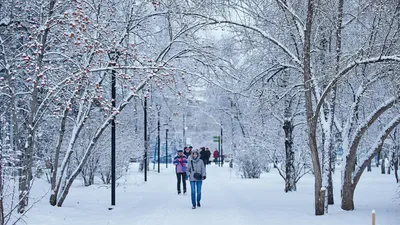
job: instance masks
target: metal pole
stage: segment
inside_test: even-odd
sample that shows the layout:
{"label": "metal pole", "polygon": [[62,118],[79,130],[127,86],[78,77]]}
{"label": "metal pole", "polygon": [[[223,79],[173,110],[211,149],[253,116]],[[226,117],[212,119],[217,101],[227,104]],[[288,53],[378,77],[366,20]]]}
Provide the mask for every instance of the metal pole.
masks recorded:
{"label": "metal pole", "polygon": [[[116,140],[116,132],[115,117],[113,118],[111,122],[111,181],[112,184],[111,189],[111,205],[113,206],[115,205],[116,185],[116,170],[115,172],[116,162],[115,150]],[[116,106],[116,74],[115,76],[116,71],[114,69],[112,72],[112,83],[111,88],[112,102],[112,106],[114,110]]]}
{"label": "metal pole", "polygon": [[144,181],[147,182],[147,153],[148,149],[147,140],[147,96],[145,96],[144,103],[144,143],[145,147],[144,160]]}
{"label": "metal pole", "polygon": [[219,138],[218,145],[218,150],[219,154],[217,155],[219,155],[218,160],[218,164],[220,168],[221,165],[221,157],[222,159],[221,154],[221,141]]}
{"label": "metal pole", "polygon": [[221,156],[221,165],[222,167],[224,163],[223,160],[224,160],[223,153],[223,128],[221,127],[220,142]]}
{"label": "metal pole", "polygon": [[168,128],[166,128],[166,168],[168,168]]}
{"label": "metal pole", "polygon": [[161,142],[160,137],[160,109],[158,109],[158,121],[157,126],[158,132],[157,143],[158,147],[157,145],[158,150],[157,148],[158,151],[157,154],[158,172],[159,174],[160,172],[160,140]]}

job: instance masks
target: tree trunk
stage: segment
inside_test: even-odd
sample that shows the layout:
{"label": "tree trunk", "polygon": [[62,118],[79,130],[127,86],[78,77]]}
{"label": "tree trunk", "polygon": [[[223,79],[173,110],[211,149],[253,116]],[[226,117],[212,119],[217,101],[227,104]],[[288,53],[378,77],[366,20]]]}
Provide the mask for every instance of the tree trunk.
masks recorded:
{"label": "tree trunk", "polygon": [[286,161],[286,165],[285,188],[285,192],[294,191],[296,191],[295,174],[294,160],[293,141],[293,125],[291,120],[289,119],[285,119],[283,128],[285,133],[285,145]]}
{"label": "tree trunk", "polygon": [[311,156],[313,165],[315,182],[314,188],[315,212],[316,215],[324,215],[324,205],[322,202],[325,196],[320,196],[320,192],[322,185],[322,180],[320,163],[318,154],[316,134],[316,118],[313,112],[312,98],[311,71],[311,33],[313,21],[314,4],[314,0],[308,0],[306,27],[304,34],[304,48],[303,52],[304,56],[303,60],[304,62],[304,73],[303,71],[304,78],[305,100],[306,116],[308,128],[308,138]]}
{"label": "tree trunk", "polygon": [[25,203],[26,199],[27,175],[26,170],[26,166],[24,166],[24,162],[22,154],[21,153],[21,157],[18,158],[21,159],[21,160],[18,166],[19,167],[18,171],[19,181],[19,202],[18,213],[22,213],[21,214],[25,212],[25,208],[26,204]]}
{"label": "tree trunk", "polygon": [[[52,190],[52,194],[50,195],[50,199],[49,201],[51,205],[55,206],[57,203],[58,193],[59,195],[61,184],[62,184],[64,175],[69,164],[73,153],[74,151],[74,146],[77,139],[89,115],[92,104],[91,100],[85,109],[84,101],[85,100],[81,100],[79,107],[78,115],[75,124],[73,128],[71,137],[70,138],[67,150],[62,163],[60,173],[57,182],[56,181],[55,186]],[[87,95],[86,89],[85,89],[82,95],[82,99],[84,99]],[[57,176],[58,175],[53,173],[53,175]]]}
{"label": "tree trunk", "polygon": [[[284,114],[283,127],[285,135],[285,187],[284,191],[289,192],[296,191],[296,174],[294,162],[295,162],[295,154],[293,148],[293,131],[294,127],[293,122],[292,105],[292,101],[291,96],[285,96],[285,105]],[[281,88],[286,89],[288,86],[287,82],[290,78],[288,73],[284,72],[283,77]],[[274,168],[277,168],[277,162],[274,163]]]}
{"label": "tree trunk", "polygon": [[382,157],[381,168],[381,174],[385,174],[386,173],[385,170],[385,157]]}
{"label": "tree trunk", "polygon": [[84,182],[84,185],[85,187],[90,186],[89,181],[86,177],[84,173],[82,173],[82,177]]}
{"label": "tree trunk", "polygon": [[351,183],[351,181],[345,181],[342,191],[342,201],[341,208],[344,210],[354,210],[354,199],[353,201],[354,195],[354,191],[355,189]]}
{"label": "tree trunk", "polygon": [[[330,133],[330,144],[329,149],[330,159],[329,163],[328,186],[328,204],[333,206],[334,202],[333,189],[332,172],[334,172],[335,168],[336,154],[334,154],[335,150],[334,145],[333,127],[335,115],[336,97],[337,90],[337,86],[335,84],[332,88],[331,100],[330,105],[331,103],[331,110]],[[342,53],[342,33],[343,25],[342,27],[343,17],[343,8],[344,0],[339,0],[338,5],[337,15],[336,34],[336,61],[335,72],[339,74],[340,68],[340,61]]]}
{"label": "tree trunk", "polygon": [[[333,188],[332,173],[334,170],[334,166],[336,155],[332,153],[335,151],[334,148],[334,120],[335,116],[336,94],[336,84],[332,89],[331,97],[329,103],[330,106],[328,115],[329,134],[328,138],[327,136],[329,142],[327,146],[329,148],[325,151],[328,151],[328,167],[326,172],[328,181],[327,182],[327,203],[326,207],[329,205],[333,205],[334,203]],[[325,209],[328,210],[328,208]]]}
{"label": "tree trunk", "polygon": [[[25,149],[25,158],[24,172],[25,176],[23,179],[23,184],[19,187],[24,189],[22,191],[20,188],[20,198],[22,195],[24,199],[20,199],[20,209],[24,203],[26,207],[28,204],[28,199],[30,187],[30,181],[32,178],[32,171],[33,161],[34,145],[36,133],[36,126],[38,118],[36,116],[38,111],[39,97],[39,91],[38,86],[40,82],[41,76],[38,75],[42,72],[43,66],[43,60],[47,44],[48,34],[49,36],[51,26],[48,26],[44,29],[43,34],[39,34],[39,40],[41,44],[40,52],[39,52],[37,60],[37,65],[35,82],[34,82],[32,90],[28,120],[28,124],[27,131],[28,129],[27,146]],[[56,0],[50,0],[49,5],[49,9],[48,13],[47,18],[53,17]],[[20,210],[19,209],[20,213],[24,211],[25,210]]]}
{"label": "tree trunk", "polygon": [[397,159],[394,163],[394,171],[395,175],[396,183],[399,183],[398,170],[398,166],[399,168],[398,164]]}
{"label": "tree trunk", "polygon": [[353,195],[354,197],[354,191],[359,181],[362,174],[368,165],[373,159],[376,154],[379,154],[386,139],[393,129],[397,127],[400,123],[400,114],[390,121],[386,126],[381,132],[372,148],[368,151],[368,155],[366,159],[361,161],[361,165],[357,169],[357,171],[353,174],[350,169],[352,163],[347,161],[350,159],[346,159],[346,165],[343,176],[342,195],[342,209],[347,210],[353,210],[354,208]]}
{"label": "tree trunk", "polygon": [[377,154],[377,160],[376,167],[379,167],[380,165],[380,154],[381,153]]}
{"label": "tree trunk", "polygon": [[328,203],[329,205],[333,205],[334,203],[333,187],[332,172],[332,160],[330,160],[330,168],[328,176]]}
{"label": "tree trunk", "polygon": [[371,163],[372,165],[371,161],[368,165],[367,170],[367,172],[371,172],[372,170],[372,168]]}
{"label": "tree trunk", "polygon": [[94,183],[94,173],[91,173],[89,179],[90,186],[91,185],[95,184]]}
{"label": "tree trunk", "polygon": [[317,204],[318,204],[317,207],[318,210],[320,210],[324,211],[325,206],[326,190],[323,186],[319,192],[319,200]]}
{"label": "tree trunk", "polygon": [[[325,213],[328,213],[329,199],[329,192],[328,190],[330,185],[329,182],[331,174],[331,158],[332,154],[330,153],[332,136],[331,134],[332,128],[333,127],[329,125],[329,123],[331,123],[332,112],[326,112],[325,114],[327,118],[321,118],[321,120],[326,120],[323,122],[322,129],[322,145],[323,147],[321,157],[322,155],[322,184],[324,188],[325,188],[327,192],[325,192],[326,194],[324,202],[325,204]],[[326,123],[328,123],[328,126],[327,125]],[[328,108],[328,106],[325,107]]]}
{"label": "tree trunk", "polygon": [[356,156],[353,164],[351,165],[353,165],[352,170],[354,172],[355,172],[357,164],[357,156]]}
{"label": "tree trunk", "polygon": [[[0,147],[0,225],[4,225],[5,224],[4,217],[4,212],[3,195],[4,197],[3,188],[3,178],[2,174],[3,170],[3,157],[2,159],[3,149],[1,145]],[[2,130],[0,127],[0,132],[2,132]]]}
{"label": "tree trunk", "polygon": [[230,99],[231,113],[230,117],[231,127],[231,141],[232,151],[235,156],[236,153],[237,146],[236,143],[237,143],[236,136],[236,132],[234,122],[234,117],[235,105],[233,97],[231,98]]}
{"label": "tree trunk", "polygon": [[57,194],[56,185],[58,169],[60,154],[62,144],[65,132],[65,126],[67,118],[69,105],[71,104],[72,98],[70,98],[70,100],[67,104],[64,110],[62,119],[61,121],[59,135],[57,145],[55,151],[55,155],[53,165],[53,170],[51,176],[50,183],[51,181],[51,187],[52,193],[50,196],[49,203],[53,206],[57,205],[56,204],[56,199]]}
{"label": "tree trunk", "polygon": [[[18,128],[19,127],[18,122],[16,105],[14,91],[13,89],[11,94],[12,114],[12,129],[13,127],[12,133],[14,138],[12,139],[11,143],[13,144],[14,148],[14,152],[20,152],[17,156],[18,161],[16,163],[17,172],[19,177],[19,190],[20,192],[19,197],[20,203],[19,202],[18,212],[22,214],[25,210],[24,196],[23,195],[25,189],[25,185],[23,177],[24,175],[24,155],[25,153],[21,146],[22,141],[21,140],[21,135]],[[10,84],[11,82],[11,74],[10,76]],[[7,72],[8,74],[8,69]]]}
{"label": "tree trunk", "polygon": [[[20,192],[19,196],[20,202],[18,203],[18,207],[17,211],[22,214],[25,210],[25,205],[24,201],[25,201],[23,193],[25,192],[25,186],[23,177],[24,173],[23,169],[25,161],[24,160],[24,155],[25,153],[21,146],[23,142],[21,139],[22,135],[20,133],[17,114],[18,110],[17,108],[17,104],[15,96],[14,82],[12,80],[10,71],[6,66],[5,72],[8,85],[10,89],[10,93],[11,117],[10,143],[12,147],[11,151],[13,151],[16,155],[16,161],[15,165],[17,169],[19,186],[18,187]],[[2,54],[6,63],[4,50],[3,48]]]}
{"label": "tree trunk", "polygon": [[393,158],[394,173],[395,175],[396,183],[399,183],[398,170],[399,165],[398,158],[399,160],[398,154],[398,150],[399,146],[395,146],[394,149],[392,158]]}

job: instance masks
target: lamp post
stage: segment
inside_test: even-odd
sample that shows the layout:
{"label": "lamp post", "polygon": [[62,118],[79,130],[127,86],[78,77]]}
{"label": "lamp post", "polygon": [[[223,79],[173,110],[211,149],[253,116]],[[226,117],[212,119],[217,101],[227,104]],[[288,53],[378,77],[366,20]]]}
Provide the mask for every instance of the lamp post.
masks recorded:
{"label": "lamp post", "polygon": [[[115,195],[116,183],[115,185],[116,179],[116,174],[115,170],[116,164],[116,158],[115,154],[116,144],[115,138],[116,140],[116,132],[115,117],[111,122],[111,171],[112,182],[111,193],[112,191],[111,205],[115,206]],[[115,109],[116,105],[116,83],[115,70],[113,70],[112,73],[112,106],[113,110]]]}
{"label": "lamp post", "polygon": [[[116,194],[116,174],[115,170],[116,164],[116,158],[115,154],[116,146],[116,130],[115,117],[114,117],[111,122],[111,206],[115,206]],[[111,92],[112,110],[114,110],[116,106],[116,70],[112,70],[111,85]],[[110,58],[111,62],[108,64],[111,66],[115,66],[118,58],[118,53],[114,51],[110,53]]]}
{"label": "lamp post", "polygon": [[220,146],[220,150],[221,162],[221,166],[223,166],[224,162],[223,147],[223,129],[221,125],[220,138],[220,144],[219,142]]}
{"label": "lamp post", "polygon": [[168,127],[169,129],[168,124],[169,123],[165,124],[165,126],[166,130],[165,128],[166,133],[165,138],[166,136],[166,146],[165,144],[166,148],[165,146],[166,150],[166,154],[165,158],[166,162],[166,168],[168,168]]}
{"label": "lamp post", "polygon": [[160,137],[160,112],[161,106],[157,105],[156,107],[158,112],[157,131],[157,159],[158,169],[158,173],[160,173],[160,140],[161,142]]}
{"label": "lamp post", "polygon": [[144,99],[144,145],[145,149],[144,156],[144,181],[147,182],[147,153],[148,149],[147,132],[147,96],[145,96]]}

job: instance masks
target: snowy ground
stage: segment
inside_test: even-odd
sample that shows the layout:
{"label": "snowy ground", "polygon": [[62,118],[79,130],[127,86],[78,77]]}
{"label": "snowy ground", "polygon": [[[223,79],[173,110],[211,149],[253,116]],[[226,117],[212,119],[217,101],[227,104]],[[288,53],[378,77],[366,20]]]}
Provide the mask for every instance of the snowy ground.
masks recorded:
{"label": "snowy ground", "polygon": [[[260,224],[277,225],[281,224],[304,225],[366,225],[371,224],[371,211],[375,208],[377,215],[377,225],[400,225],[400,200],[396,198],[397,186],[392,175],[379,175],[379,169],[375,168],[373,172],[364,174],[356,190],[355,199],[355,211],[347,212],[340,209],[340,200],[339,191],[340,173],[335,174],[335,205],[330,207],[329,215],[314,217],[313,198],[313,176],[304,176],[298,185],[298,191],[294,193],[283,193],[284,183],[275,170],[262,175],[261,179],[253,180],[245,180],[238,177],[226,167],[221,168],[214,165],[207,167],[208,176],[203,185],[202,207],[192,210],[189,196],[178,196],[176,192],[176,179],[172,165],[167,170],[163,164],[161,174],[150,170],[147,184],[142,181],[142,174],[138,173],[136,168],[132,168],[130,174],[119,181],[116,206],[113,210],[108,210],[110,203],[110,190],[108,186],[97,185],[89,187],[83,187],[78,180],[66,200],[63,208],[53,207],[48,204],[48,195],[44,198],[29,212],[24,220],[30,225],[157,225],[189,224],[194,225],[219,225],[223,224],[238,225],[251,225]],[[48,185],[43,179],[36,182],[32,195],[39,196],[48,191]]]}

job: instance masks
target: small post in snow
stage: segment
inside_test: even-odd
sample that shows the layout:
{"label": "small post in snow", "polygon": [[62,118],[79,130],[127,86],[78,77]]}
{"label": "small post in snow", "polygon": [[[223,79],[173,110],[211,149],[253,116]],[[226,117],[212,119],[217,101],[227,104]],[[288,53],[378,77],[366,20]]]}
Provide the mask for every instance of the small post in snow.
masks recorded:
{"label": "small post in snow", "polygon": [[372,225],[375,225],[376,215],[375,210],[372,210]]}

